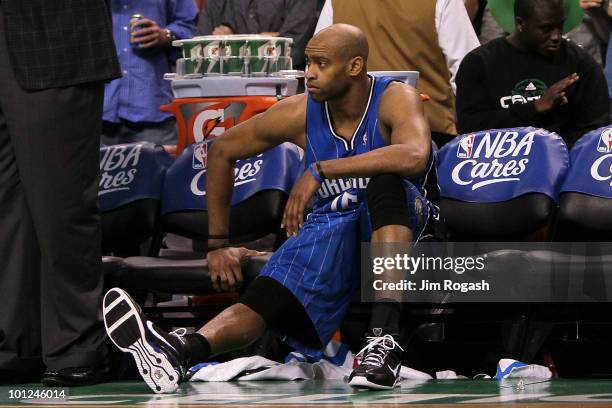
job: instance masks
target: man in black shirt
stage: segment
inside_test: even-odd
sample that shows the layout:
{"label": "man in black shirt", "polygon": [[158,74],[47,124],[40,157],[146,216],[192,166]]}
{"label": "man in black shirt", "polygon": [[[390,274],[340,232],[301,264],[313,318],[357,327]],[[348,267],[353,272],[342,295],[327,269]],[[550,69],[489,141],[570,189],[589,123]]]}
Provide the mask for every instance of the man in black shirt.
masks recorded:
{"label": "man in black shirt", "polygon": [[580,47],[562,38],[562,30],[566,14],[564,0],[515,0],[516,31],[512,34],[492,41],[472,51],[464,58],[457,75],[457,115],[459,132],[466,133],[495,128],[526,126],[540,127],[558,133],[570,146],[586,132],[608,124],[608,100],[606,82],[601,67]]}

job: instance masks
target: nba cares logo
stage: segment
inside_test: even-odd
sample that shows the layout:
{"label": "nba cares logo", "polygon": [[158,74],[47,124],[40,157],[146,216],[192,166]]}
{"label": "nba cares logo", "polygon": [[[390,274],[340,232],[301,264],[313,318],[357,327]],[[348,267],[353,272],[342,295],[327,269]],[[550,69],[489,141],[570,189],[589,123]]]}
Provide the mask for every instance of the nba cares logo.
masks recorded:
{"label": "nba cares logo", "polygon": [[597,151],[600,153],[607,153],[597,158],[592,164],[590,172],[592,178],[597,181],[603,181],[607,183],[609,182],[612,188],[612,182],[609,181],[612,179],[612,154],[610,154],[612,151],[612,128],[607,128],[600,135],[597,147]]}
{"label": "nba cares logo", "polygon": [[603,153],[608,153],[612,152],[612,128],[609,128],[602,132],[597,148],[597,151]]}
{"label": "nba cares logo", "polygon": [[192,164],[193,169],[197,170],[201,170],[207,168],[207,157],[208,143],[199,143],[194,145]]}
{"label": "nba cares logo", "polygon": [[[246,160],[238,160],[234,169],[234,187],[255,182],[259,179],[257,177],[261,172],[264,164],[263,153],[257,156]],[[207,164],[207,144],[203,143],[200,145],[194,145],[193,164],[193,169],[202,169],[194,175],[190,184],[191,193],[197,196],[202,196],[206,195],[204,176],[207,172],[206,166]],[[197,165],[204,167],[195,167]]]}
{"label": "nba cares logo", "polygon": [[462,137],[458,146],[457,157],[463,159],[472,157],[475,138],[475,135],[468,135]]}
{"label": "nba cares logo", "polygon": [[459,141],[457,155],[459,159],[451,172],[451,177],[454,183],[461,186],[471,185],[473,191],[489,185],[500,183],[520,181],[520,175],[526,171],[534,140],[535,132],[524,133],[513,130],[495,130],[480,135],[477,141],[476,135],[465,136]]}
{"label": "nba cares logo", "polygon": [[106,194],[124,190],[130,190],[130,186],[134,180],[138,171],[141,154],[143,147],[141,143],[134,146],[128,145],[118,145],[112,146],[102,149],[104,153],[100,161],[100,170],[101,174],[99,182],[99,196]]}

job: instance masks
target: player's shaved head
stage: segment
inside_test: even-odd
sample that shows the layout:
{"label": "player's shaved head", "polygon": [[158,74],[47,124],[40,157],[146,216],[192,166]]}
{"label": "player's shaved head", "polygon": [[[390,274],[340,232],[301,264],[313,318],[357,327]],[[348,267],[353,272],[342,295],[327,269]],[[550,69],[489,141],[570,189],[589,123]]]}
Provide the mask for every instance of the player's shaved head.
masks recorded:
{"label": "player's shaved head", "polygon": [[310,40],[306,47],[305,52],[307,62],[306,79],[308,92],[314,100],[319,101],[330,100],[345,94],[357,86],[366,89],[369,81],[367,74],[368,42],[363,32],[355,26],[344,24],[335,24],[321,31]]}
{"label": "player's shaved head", "polygon": [[357,57],[361,57],[367,61],[369,51],[367,39],[364,33],[358,28],[354,26],[346,24],[335,24],[322,30],[313,37],[309,42],[306,48],[307,51],[323,51],[328,53],[333,57],[339,57],[348,60]]}

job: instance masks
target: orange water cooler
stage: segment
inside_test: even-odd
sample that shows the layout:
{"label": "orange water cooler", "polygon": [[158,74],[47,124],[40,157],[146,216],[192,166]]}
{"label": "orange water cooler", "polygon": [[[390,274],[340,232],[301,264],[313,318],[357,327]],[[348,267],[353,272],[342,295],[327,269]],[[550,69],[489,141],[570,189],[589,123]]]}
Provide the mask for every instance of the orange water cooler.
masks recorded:
{"label": "orange water cooler", "polygon": [[287,76],[265,77],[216,76],[193,79],[179,77],[171,80],[172,89],[175,99],[169,104],[162,106],[162,110],[173,114],[176,118],[178,134],[176,155],[178,155],[187,145],[220,135],[226,130],[266,110],[281,99],[296,94],[298,81],[295,77]]}

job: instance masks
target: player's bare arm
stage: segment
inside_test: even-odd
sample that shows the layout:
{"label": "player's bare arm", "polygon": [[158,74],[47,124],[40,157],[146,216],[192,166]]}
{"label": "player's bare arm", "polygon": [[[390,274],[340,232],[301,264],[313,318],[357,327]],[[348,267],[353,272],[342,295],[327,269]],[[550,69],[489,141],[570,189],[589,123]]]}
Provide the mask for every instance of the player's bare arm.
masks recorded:
{"label": "player's bare arm", "polygon": [[[237,160],[250,158],[284,142],[292,142],[303,148],[305,144],[306,95],[297,95],[276,104],[267,111],[248,120],[228,130],[214,142],[208,156],[207,179],[207,200],[209,224],[209,249],[228,245],[230,207],[234,178],[234,166]],[[213,287],[217,290],[233,290],[243,281],[239,262],[243,257],[261,255],[261,253],[243,248],[222,248],[224,249],[210,251],[207,256],[209,270]]]}
{"label": "player's bare arm", "polygon": [[[414,88],[400,83],[391,83],[381,99],[378,115],[381,132],[388,142],[388,146],[356,156],[320,162],[319,165],[325,178],[333,179],[355,177],[371,177],[378,174],[390,173],[400,175],[407,178],[416,178],[425,172],[431,149],[431,139],[429,127],[424,115],[424,111],[420,96]],[[320,183],[308,169],[294,186],[288,201],[283,218],[283,225],[286,229],[288,236],[295,236],[304,223],[303,216],[306,205],[320,187]]]}

